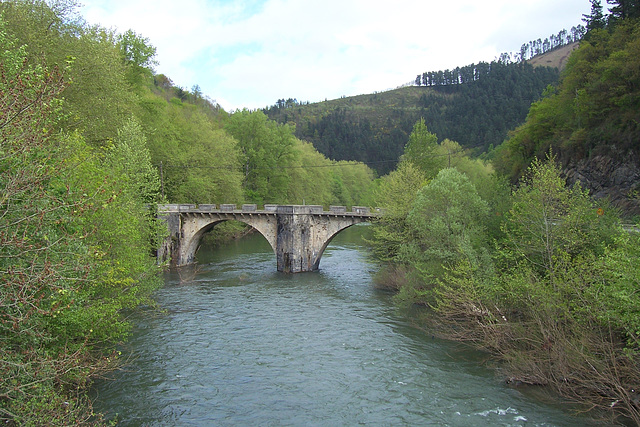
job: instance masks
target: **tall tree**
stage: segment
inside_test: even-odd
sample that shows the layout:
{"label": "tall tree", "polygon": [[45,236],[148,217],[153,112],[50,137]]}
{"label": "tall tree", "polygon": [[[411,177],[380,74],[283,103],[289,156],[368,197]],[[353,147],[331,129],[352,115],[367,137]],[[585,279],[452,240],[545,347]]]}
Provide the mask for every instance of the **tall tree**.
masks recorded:
{"label": "tall tree", "polygon": [[428,131],[425,121],[422,117],[415,125],[404,150],[403,160],[408,161],[423,171],[429,177],[435,176],[443,163],[443,157],[436,157],[437,139],[436,135]]}
{"label": "tall tree", "polygon": [[609,4],[613,6],[609,9],[611,14],[611,18],[614,22],[619,20],[623,20],[629,18],[640,18],[640,0],[607,0],[608,5]]}
{"label": "tall tree", "polygon": [[134,87],[138,86],[145,77],[151,78],[152,74],[152,67],[158,63],[154,58],[156,54],[156,48],[151,45],[148,39],[137,34],[133,30],[129,30],[124,33],[117,36],[116,40],[125,65],[127,66],[127,78],[130,84]]}
{"label": "tall tree", "polygon": [[[490,262],[486,248],[485,225],[489,210],[489,204],[480,198],[476,189],[467,176],[454,168],[447,168],[441,170],[435,178],[420,190],[407,217],[410,239],[400,247],[399,259],[409,264],[419,272],[422,284],[429,288],[433,286],[435,281],[443,276],[446,268],[456,264],[464,259],[475,268],[482,266],[487,269]],[[419,290],[419,286],[413,287],[414,291]],[[416,296],[424,293],[418,291]]]}
{"label": "tall tree", "polygon": [[591,31],[597,29],[601,29],[606,26],[606,22],[603,11],[603,8],[600,0],[591,0],[591,12],[589,15],[583,14],[583,20],[586,24],[587,31]]}

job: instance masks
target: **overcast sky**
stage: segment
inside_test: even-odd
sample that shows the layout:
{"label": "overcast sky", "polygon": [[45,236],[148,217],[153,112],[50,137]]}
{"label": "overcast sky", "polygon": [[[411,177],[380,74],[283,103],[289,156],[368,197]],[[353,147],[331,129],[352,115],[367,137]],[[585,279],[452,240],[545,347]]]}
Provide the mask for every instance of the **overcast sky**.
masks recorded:
{"label": "overcast sky", "polygon": [[157,49],[157,72],[165,74],[177,85],[190,90],[196,83],[205,94],[229,111],[239,108],[262,108],[273,104],[281,97],[313,102],[391,89],[414,80],[417,74],[495,59],[502,52],[518,51],[523,43],[548,36],[582,23],[582,15],[591,12],[589,0],[219,0],[80,0],[83,6],[79,11],[89,23],[115,29],[120,33],[130,29],[147,38]]}

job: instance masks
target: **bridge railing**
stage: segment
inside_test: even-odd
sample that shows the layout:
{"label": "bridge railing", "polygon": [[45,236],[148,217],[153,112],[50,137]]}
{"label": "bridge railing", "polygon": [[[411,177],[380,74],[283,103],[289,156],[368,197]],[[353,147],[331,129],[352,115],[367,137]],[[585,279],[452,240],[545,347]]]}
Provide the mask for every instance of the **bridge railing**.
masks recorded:
{"label": "bridge railing", "polygon": [[362,206],[352,206],[351,211],[348,211],[346,206],[337,206],[331,205],[327,212],[322,205],[287,205],[267,204],[263,205],[263,209],[259,210],[257,204],[242,204],[240,208],[235,204],[164,204],[158,206],[158,211],[167,213],[174,212],[186,213],[191,212],[239,213],[274,213],[293,214],[293,213],[304,214],[354,215],[352,214],[370,216],[383,214],[381,210],[376,208],[372,212],[371,208]]}

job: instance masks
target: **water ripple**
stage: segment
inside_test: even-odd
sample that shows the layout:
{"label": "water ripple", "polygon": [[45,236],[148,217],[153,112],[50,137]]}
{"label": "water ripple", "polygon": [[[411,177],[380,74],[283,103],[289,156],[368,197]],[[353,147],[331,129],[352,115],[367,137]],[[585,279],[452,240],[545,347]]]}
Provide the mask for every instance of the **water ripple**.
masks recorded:
{"label": "water ripple", "polygon": [[532,401],[500,383],[491,372],[478,364],[481,356],[450,343],[438,341],[411,327],[407,318],[397,313],[386,295],[371,286],[371,267],[361,250],[349,239],[343,242],[337,237],[323,257],[320,273],[289,275],[275,273],[275,257],[267,244],[253,238],[231,248],[208,251],[195,271],[167,276],[167,285],[157,293],[158,303],[167,310],[164,314],[140,316],[128,348],[134,361],[112,380],[96,384],[96,409],[118,417],[121,425],[206,425],[227,426],[250,425],[350,425],[549,426],[586,425],[556,408]]}

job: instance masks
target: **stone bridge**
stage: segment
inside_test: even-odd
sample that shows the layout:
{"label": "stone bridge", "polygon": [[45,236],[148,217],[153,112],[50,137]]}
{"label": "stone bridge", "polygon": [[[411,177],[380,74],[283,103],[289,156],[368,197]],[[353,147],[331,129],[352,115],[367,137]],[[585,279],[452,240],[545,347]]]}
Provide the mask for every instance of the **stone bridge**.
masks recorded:
{"label": "stone bridge", "polygon": [[376,217],[378,213],[371,213],[368,207],[353,207],[351,213],[343,206],[331,206],[328,211],[324,211],[322,206],[308,205],[264,205],[264,209],[258,210],[256,204],[244,204],[239,210],[236,205],[224,204],[219,206],[208,204],[193,205],[189,204],[159,206],[158,215],[166,221],[169,231],[169,236],[158,251],[158,262],[169,261],[172,267],[183,266],[194,262],[195,255],[203,235],[221,221],[236,220],[249,225],[262,234],[272,247],[276,255],[278,272],[294,273],[318,270],[321,257],[328,244],[337,233],[355,224],[367,222]]}

